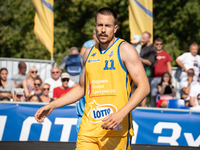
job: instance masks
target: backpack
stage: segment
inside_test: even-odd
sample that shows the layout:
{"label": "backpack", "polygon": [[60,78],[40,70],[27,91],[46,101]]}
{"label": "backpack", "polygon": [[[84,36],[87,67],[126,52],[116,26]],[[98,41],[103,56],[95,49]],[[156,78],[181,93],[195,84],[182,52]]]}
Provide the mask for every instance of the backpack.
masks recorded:
{"label": "backpack", "polygon": [[79,75],[82,69],[82,61],[79,54],[74,54],[76,55],[69,55],[65,63],[65,66],[66,72],[72,76]]}

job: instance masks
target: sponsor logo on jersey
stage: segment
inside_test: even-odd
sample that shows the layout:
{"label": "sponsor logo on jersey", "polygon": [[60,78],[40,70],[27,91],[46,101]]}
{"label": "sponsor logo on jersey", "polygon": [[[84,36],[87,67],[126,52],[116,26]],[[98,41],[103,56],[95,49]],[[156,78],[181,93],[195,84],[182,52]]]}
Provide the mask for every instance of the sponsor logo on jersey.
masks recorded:
{"label": "sponsor logo on jersey", "polygon": [[112,50],[108,55],[110,58],[114,55],[114,52]]}
{"label": "sponsor logo on jersey", "polygon": [[97,53],[94,53],[90,56],[94,57]]}
{"label": "sponsor logo on jersey", "polygon": [[114,105],[110,104],[101,104],[103,105],[98,104],[94,99],[92,103],[89,103],[89,104],[91,108],[87,115],[90,121],[90,122],[95,123],[101,122],[105,117],[112,113],[117,112],[117,108]]}
{"label": "sponsor logo on jersey", "polygon": [[88,63],[97,62],[98,62],[102,59],[91,59],[93,60],[88,60]]}

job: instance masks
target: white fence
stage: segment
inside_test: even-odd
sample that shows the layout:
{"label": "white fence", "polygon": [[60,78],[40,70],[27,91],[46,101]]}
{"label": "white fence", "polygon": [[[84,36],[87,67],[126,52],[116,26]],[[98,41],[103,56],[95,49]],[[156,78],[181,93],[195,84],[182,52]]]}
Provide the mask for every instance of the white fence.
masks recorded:
{"label": "white fence", "polygon": [[53,61],[52,63],[50,60],[46,60],[30,59],[23,59],[19,58],[21,59],[13,58],[4,58],[0,57],[0,68],[4,67],[8,69],[8,77],[6,78],[11,79],[12,76],[18,73],[18,64],[20,61],[24,61],[25,62],[27,66],[27,70],[26,73],[28,73],[28,71],[31,66],[35,66],[38,70],[38,75],[40,75],[40,76],[43,81],[48,78],[51,77],[51,73],[50,72],[53,65],[56,66],[56,63]]}

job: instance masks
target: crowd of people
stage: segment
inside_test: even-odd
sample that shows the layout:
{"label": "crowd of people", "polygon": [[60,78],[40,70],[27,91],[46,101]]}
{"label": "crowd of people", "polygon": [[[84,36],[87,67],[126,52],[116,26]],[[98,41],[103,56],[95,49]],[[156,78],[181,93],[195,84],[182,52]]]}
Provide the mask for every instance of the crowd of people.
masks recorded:
{"label": "crowd of people", "polygon": [[[59,67],[53,67],[51,70],[51,77],[43,81],[38,74],[37,68],[34,66],[30,67],[26,75],[27,68],[25,62],[21,61],[18,65],[19,72],[10,79],[12,80],[7,80],[8,71],[7,68],[1,68],[0,73],[0,101],[10,101],[33,102],[50,102],[57,99],[62,96],[66,93],[72,88],[76,86],[79,81],[79,76],[81,72],[83,65],[83,56],[85,49],[89,48],[98,43],[95,30],[93,32],[93,39],[86,41],[81,49],[80,54],[77,47],[71,47],[70,52],[68,56],[64,57]],[[151,91],[149,95],[149,106],[154,107],[167,107],[168,101],[175,98],[175,94],[176,92],[172,84],[173,83],[172,76],[172,68],[171,64],[172,60],[170,54],[163,49],[163,42],[161,38],[156,38],[152,44],[151,41],[151,34],[148,32],[144,32],[141,36],[136,34],[130,42],[135,48],[139,55],[147,76],[149,80]],[[200,75],[199,71],[200,63],[200,56],[196,53],[198,53],[198,43],[192,43],[189,48],[189,52],[184,53],[180,56],[176,58],[177,65],[182,68],[182,72],[180,78],[180,97],[184,102],[186,107],[193,107],[197,108],[200,107],[200,99],[198,99],[200,92]],[[140,106],[144,107],[147,106],[147,97],[141,102]],[[134,86],[133,92],[138,87]]]}
{"label": "crowd of people", "polygon": [[[150,106],[155,107],[162,107],[166,108],[169,100],[175,99],[175,94],[176,92],[172,84],[173,83],[172,76],[172,66],[171,64],[172,60],[170,54],[163,49],[163,42],[161,38],[156,38],[153,44],[150,42],[151,38],[151,34],[148,32],[143,32],[142,37],[139,35],[135,35],[131,41],[132,45],[135,47],[139,54],[145,70],[148,77],[151,89],[150,96]],[[195,109],[200,109],[200,105],[198,98],[199,93],[200,95],[200,56],[196,53],[198,53],[198,43],[192,43],[189,48],[189,52],[184,53],[176,58],[176,62],[181,69],[182,69],[180,79],[180,91],[178,91],[180,94],[181,100],[183,100],[185,104],[185,107],[192,107]],[[141,106],[146,106],[146,99],[144,99],[141,104]],[[140,45],[142,41],[143,45]]]}

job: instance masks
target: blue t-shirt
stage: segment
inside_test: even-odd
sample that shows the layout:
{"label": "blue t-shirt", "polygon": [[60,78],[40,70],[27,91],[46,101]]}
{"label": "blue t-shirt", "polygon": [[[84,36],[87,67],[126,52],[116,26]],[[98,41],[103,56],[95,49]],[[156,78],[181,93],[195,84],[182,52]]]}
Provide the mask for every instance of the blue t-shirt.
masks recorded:
{"label": "blue t-shirt", "polygon": [[89,40],[87,41],[82,45],[86,48],[86,49],[95,45],[96,44],[93,40]]}

